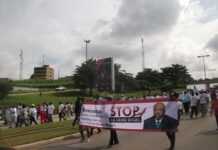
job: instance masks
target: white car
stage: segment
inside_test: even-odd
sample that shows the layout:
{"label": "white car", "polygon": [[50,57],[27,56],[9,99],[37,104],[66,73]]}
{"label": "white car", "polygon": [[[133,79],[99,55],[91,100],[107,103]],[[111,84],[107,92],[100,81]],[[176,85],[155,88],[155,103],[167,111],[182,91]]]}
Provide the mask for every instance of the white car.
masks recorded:
{"label": "white car", "polygon": [[66,87],[61,86],[57,88],[56,87],[56,91],[62,91],[66,90]]}

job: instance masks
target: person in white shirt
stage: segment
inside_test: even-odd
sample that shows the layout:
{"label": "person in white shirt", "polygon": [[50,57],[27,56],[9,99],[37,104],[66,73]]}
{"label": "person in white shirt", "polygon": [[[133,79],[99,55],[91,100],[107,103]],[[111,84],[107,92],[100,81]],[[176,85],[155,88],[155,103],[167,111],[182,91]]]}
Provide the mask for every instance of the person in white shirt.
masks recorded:
{"label": "person in white shirt", "polygon": [[10,128],[11,127],[16,127],[17,121],[17,108],[14,106],[10,108],[11,122]]}
{"label": "person in white shirt", "polygon": [[180,99],[179,101],[178,99],[177,103],[178,109],[178,119],[179,121],[183,113],[183,104]]}
{"label": "person in white shirt", "polygon": [[206,92],[204,91],[202,91],[200,97],[200,105],[201,117],[205,117],[207,113],[208,109],[209,98]]}
{"label": "person in white shirt", "polygon": [[55,107],[52,103],[49,103],[48,108],[48,122],[53,122],[53,118]]}
{"label": "person in white shirt", "polygon": [[5,113],[5,117],[6,123],[10,128],[11,124],[11,120],[12,121],[10,108],[8,108],[10,107],[6,108]]}
{"label": "person in white shirt", "polygon": [[62,121],[64,119],[65,115],[65,105],[61,102],[60,101],[58,109],[59,117],[59,121]]}
{"label": "person in white shirt", "polygon": [[194,114],[196,119],[198,116],[198,104],[200,100],[200,98],[198,94],[199,93],[194,93],[193,91],[191,98],[191,110],[190,117],[192,120]]}
{"label": "person in white shirt", "polygon": [[17,116],[18,114],[17,118],[17,122],[16,127],[20,126],[21,122],[21,119],[22,115],[21,117],[22,105],[20,103],[17,107]]}
{"label": "person in white shirt", "polygon": [[30,124],[31,126],[33,122],[36,126],[38,124],[36,120],[37,120],[37,109],[36,109],[34,104],[33,103],[30,109],[29,110],[30,120]]}

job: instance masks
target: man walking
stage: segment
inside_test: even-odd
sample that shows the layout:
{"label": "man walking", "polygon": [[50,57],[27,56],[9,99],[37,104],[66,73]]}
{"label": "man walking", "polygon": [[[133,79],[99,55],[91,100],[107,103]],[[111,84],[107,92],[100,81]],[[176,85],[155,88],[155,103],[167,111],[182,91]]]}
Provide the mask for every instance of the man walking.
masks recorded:
{"label": "man walking", "polygon": [[198,116],[198,110],[197,106],[200,100],[199,95],[198,97],[198,93],[194,93],[193,91],[191,99],[191,112],[190,117],[192,120],[194,114],[196,119]]}
{"label": "man walking", "polygon": [[215,89],[213,92],[212,90],[211,97],[212,101],[211,112],[211,117],[212,115],[213,113],[214,115],[216,120],[217,128],[216,130],[218,131],[218,90],[216,93]]}
{"label": "man walking", "polygon": [[205,117],[207,113],[208,109],[209,98],[206,92],[207,91],[202,91],[200,97],[200,105],[201,117]]}
{"label": "man walking", "polygon": [[[166,132],[166,134],[168,138],[170,141],[170,146],[168,150],[174,150],[175,146],[176,138],[176,132],[179,124],[179,120],[177,120],[178,122],[174,124],[175,125],[170,128],[172,129],[168,129]],[[174,92],[170,94],[170,101],[177,101],[179,96],[177,93]]]}
{"label": "man walking", "polygon": [[74,105],[74,109],[75,117],[73,122],[72,125],[75,126],[75,124],[79,122],[79,119],[81,111],[82,103],[83,99],[81,97],[77,97],[77,98]]}
{"label": "man walking", "polygon": [[36,109],[34,104],[33,103],[29,111],[30,115],[30,124],[31,126],[33,122],[36,126],[38,124],[36,120],[37,120],[37,109]]}
{"label": "man walking", "polygon": [[53,122],[53,116],[55,108],[55,106],[50,102],[48,106],[48,120],[49,124],[51,122]]}

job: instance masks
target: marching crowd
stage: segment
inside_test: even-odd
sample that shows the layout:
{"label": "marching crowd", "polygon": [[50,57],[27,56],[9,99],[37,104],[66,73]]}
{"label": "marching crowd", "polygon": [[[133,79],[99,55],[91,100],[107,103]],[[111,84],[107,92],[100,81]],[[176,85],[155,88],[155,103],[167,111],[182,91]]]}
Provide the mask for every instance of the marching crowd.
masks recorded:
{"label": "marching crowd", "polygon": [[[21,104],[17,106],[9,107],[3,110],[5,124],[11,128],[16,127],[28,126],[41,123],[41,124],[53,122],[54,120],[54,116],[56,113],[60,121],[72,118],[72,115],[74,119],[72,123],[74,127],[77,123],[79,126],[79,130],[81,135],[81,141],[85,141],[85,136],[84,132],[86,132],[87,138],[89,141],[89,138],[93,133],[94,128],[90,128],[84,127],[79,125],[79,121],[81,111],[84,100],[82,97],[78,97],[74,104],[72,103],[64,103],[60,102],[56,108],[54,104],[50,103],[49,104],[45,103],[35,106],[33,103],[31,106],[21,105]],[[206,117],[209,112],[213,113],[214,112],[216,120],[217,126],[218,131],[218,91],[214,90],[208,91],[187,90],[179,94],[169,95],[164,94],[161,96],[144,96],[139,98],[133,97],[129,97],[121,96],[118,100],[130,100],[139,99],[143,100],[150,99],[148,100],[159,98],[168,98],[177,101],[178,105],[178,126],[181,116],[184,118],[189,118],[191,119],[201,117]],[[115,129],[110,129],[110,136],[109,147],[115,144],[119,144],[118,136]],[[175,130],[171,130],[173,131],[166,132],[167,136],[171,143],[170,150],[173,150],[175,145]],[[108,100],[112,100],[112,97],[103,98],[99,97],[94,99],[95,101]],[[99,134],[101,131],[101,129],[97,129]]]}
{"label": "marching crowd", "polygon": [[[145,96],[137,99],[149,99],[150,100],[158,98],[169,98],[170,101],[177,101],[178,105],[178,122],[175,129],[169,130],[166,131],[166,134],[170,142],[170,145],[169,150],[173,150],[175,146],[176,138],[176,129],[179,124],[179,123],[181,116],[184,118],[189,118],[191,119],[201,117],[206,117],[209,111],[215,115],[217,126],[217,131],[218,129],[218,91],[214,90],[209,91],[205,91],[189,90],[183,92],[179,94],[174,92],[168,96],[165,94],[161,96],[148,96],[150,97]],[[112,147],[111,146],[119,143],[118,135],[115,129],[110,129],[110,137],[108,147]],[[73,122],[73,126],[75,123],[79,123],[79,118],[83,100],[77,100],[76,104],[75,105],[76,111],[75,118]],[[85,141],[85,137],[83,132],[86,132],[88,142],[91,135],[90,133],[93,131],[93,128],[89,128],[81,126],[80,127],[81,141]],[[132,100],[137,98],[132,97],[128,98],[123,96],[119,99],[122,100]],[[104,98],[104,100],[107,99],[107,100],[111,100],[111,98]],[[102,130],[98,129],[98,133]],[[96,100],[100,100],[103,98],[100,98]]]}
{"label": "marching crowd", "polygon": [[54,121],[54,115],[57,114],[59,119],[59,121],[66,120],[68,117],[69,119],[72,117],[73,113],[73,104],[71,103],[65,103],[60,102],[57,108],[53,103],[43,103],[39,105],[32,104],[31,106],[27,106],[23,104],[20,104],[16,106],[9,107],[2,109],[2,119],[4,120],[4,124],[11,128],[26,126],[36,125],[40,123],[40,124],[49,123]]}

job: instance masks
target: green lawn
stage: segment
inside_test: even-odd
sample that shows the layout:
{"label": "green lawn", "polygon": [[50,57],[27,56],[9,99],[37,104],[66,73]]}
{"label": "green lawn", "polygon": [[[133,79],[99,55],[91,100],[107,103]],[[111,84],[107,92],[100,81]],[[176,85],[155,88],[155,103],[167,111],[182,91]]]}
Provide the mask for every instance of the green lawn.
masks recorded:
{"label": "green lawn", "polygon": [[59,86],[64,86],[71,87],[73,84],[72,80],[70,79],[72,78],[68,78],[68,79],[50,80],[18,80],[12,81],[12,84],[15,86],[24,87],[39,88],[55,88]]}
{"label": "green lawn", "polygon": [[41,97],[38,93],[36,94],[27,95],[23,95],[9,96],[5,98],[6,99],[0,101],[0,106],[8,106],[15,105],[20,103],[28,105],[35,104],[40,104],[44,102],[54,102],[52,103],[56,105],[60,102],[64,102],[62,103],[69,102],[73,102],[75,99],[75,97],[71,96],[59,96],[55,94],[42,94]]}
{"label": "green lawn", "polygon": [[61,136],[68,135],[78,132],[78,127],[74,128],[72,126],[72,121],[65,121],[63,122],[59,122],[41,125],[36,125],[38,126],[20,128],[6,129],[0,129],[0,145],[10,147],[18,145],[26,144],[38,141],[49,139]]}

